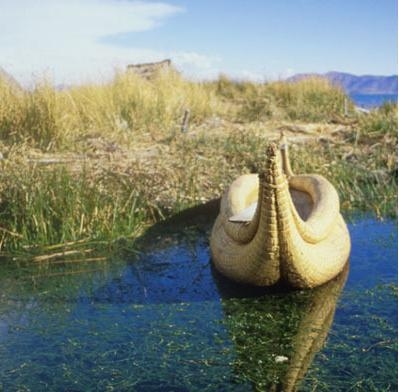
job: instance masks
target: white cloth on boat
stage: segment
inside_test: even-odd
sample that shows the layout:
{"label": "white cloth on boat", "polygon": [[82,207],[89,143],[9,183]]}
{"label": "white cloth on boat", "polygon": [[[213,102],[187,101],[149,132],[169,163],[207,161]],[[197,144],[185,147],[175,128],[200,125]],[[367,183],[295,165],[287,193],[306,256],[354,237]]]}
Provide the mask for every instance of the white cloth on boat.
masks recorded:
{"label": "white cloth on boat", "polygon": [[234,222],[250,222],[253,218],[255,214],[257,206],[257,201],[256,201],[243,210],[229,218],[229,221]]}

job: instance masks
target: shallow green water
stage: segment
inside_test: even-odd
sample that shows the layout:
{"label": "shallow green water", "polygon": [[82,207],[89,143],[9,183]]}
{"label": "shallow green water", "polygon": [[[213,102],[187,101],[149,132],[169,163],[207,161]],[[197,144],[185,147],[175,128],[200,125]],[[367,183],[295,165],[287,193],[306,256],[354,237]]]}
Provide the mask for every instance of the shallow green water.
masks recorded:
{"label": "shallow green water", "polygon": [[215,391],[290,390],[295,387],[302,391],[380,391],[397,390],[397,222],[379,222],[369,219],[361,219],[349,226],[353,245],[349,269],[328,284],[315,290],[290,292],[254,290],[237,286],[218,276],[210,266],[208,246],[209,222],[199,224],[194,220],[172,223],[154,228],[139,241],[140,253],[106,263],[28,265],[3,263],[0,281],[0,390],[9,391],[113,391]]}

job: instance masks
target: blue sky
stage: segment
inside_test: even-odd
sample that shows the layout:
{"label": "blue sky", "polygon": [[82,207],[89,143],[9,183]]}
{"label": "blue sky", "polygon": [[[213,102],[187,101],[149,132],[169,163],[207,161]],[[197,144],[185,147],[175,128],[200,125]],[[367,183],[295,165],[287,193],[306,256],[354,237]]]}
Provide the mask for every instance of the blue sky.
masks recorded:
{"label": "blue sky", "polygon": [[0,66],[26,85],[46,74],[57,83],[77,83],[108,79],[116,68],[124,68],[127,64],[171,58],[177,68],[187,76],[195,78],[212,78],[224,73],[235,78],[262,80],[276,79],[303,72],[326,72],[332,70],[361,74],[391,75],[397,73],[397,0],[163,0],[156,1],[108,0],[0,0]]}

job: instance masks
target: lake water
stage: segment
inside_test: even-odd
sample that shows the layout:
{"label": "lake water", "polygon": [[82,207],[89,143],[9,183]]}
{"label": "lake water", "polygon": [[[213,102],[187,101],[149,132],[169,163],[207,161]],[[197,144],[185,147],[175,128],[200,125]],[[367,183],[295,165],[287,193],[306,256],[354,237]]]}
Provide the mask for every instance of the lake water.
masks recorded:
{"label": "lake water", "polygon": [[331,282],[315,290],[284,292],[276,290],[253,290],[235,285],[219,276],[211,267],[208,246],[209,229],[214,216],[209,216],[206,211],[198,211],[194,215],[153,227],[138,243],[141,252],[116,258],[108,262],[27,264],[3,263],[0,282],[0,391],[208,391],[293,390],[296,386],[301,391],[364,391],[397,390],[397,223],[392,221],[379,222],[372,219],[359,219],[349,224],[352,241],[352,251],[349,268]]}
{"label": "lake water", "polygon": [[398,99],[397,94],[352,94],[350,96],[356,106],[357,106],[369,109],[378,107],[386,102],[390,102],[397,103]]}

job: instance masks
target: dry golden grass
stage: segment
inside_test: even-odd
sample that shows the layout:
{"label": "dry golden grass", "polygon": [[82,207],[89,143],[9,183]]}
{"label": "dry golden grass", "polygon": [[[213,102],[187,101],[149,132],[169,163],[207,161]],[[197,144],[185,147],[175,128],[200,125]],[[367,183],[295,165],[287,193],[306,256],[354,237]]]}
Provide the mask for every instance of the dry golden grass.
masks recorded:
{"label": "dry golden grass", "polygon": [[[380,217],[396,215],[397,171],[397,107],[389,104],[365,117],[353,117],[350,126],[329,123],[332,113],[342,117],[342,92],[319,80],[305,81],[288,85],[281,82],[265,84],[236,83],[223,78],[213,83],[198,83],[187,81],[174,72],[157,75],[153,80],[145,80],[132,73],[118,74],[110,84],[82,86],[59,92],[45,82],[32,91],[16,91],[0,82],[0,99],[5,104],[0,106],[0,148],[5,158],[0,161],[0,249],[4,251],[32,250],[32,245],[45,246],[72,241],[83,241],[109,244],[120,238],[136,238],[146,226],[188,207],[219,197],[226,186],[237,176],[245,172],[256,172],[264,157],[267,143],[278,138],[281,129],[285,131],[292,145],[293,168],[299,173],[315,171],[326,176],[338,188],[344,213],[364,211],[373,213]],[[184,134],[179,131],[185,109],[191,112],[189,133]]]}
{"label": "dry golden grass", "polygon": [[129,72],[116,74],[112,82],[100,85],[84,85],[59,92],[47,82],[37,84],[33,91],[15,91],[8,86],[5,81],[0,82],[0,97],[2,104],[0,111],[0,138],[8,143],[18,143],[25,142],[32,146],[45,150],[73,150],[77,142],[85,137],[93,135],[101,136],[122,144],[132,145],[142,138],[167,137],[177,131],[185,109],[190,109],[192,122],[197,123],[209,116],[219,107],[212,89],[206,88],[203,84],[186,81],[175,72],[160,73],[152,80],[144,79],[134,73]]}

